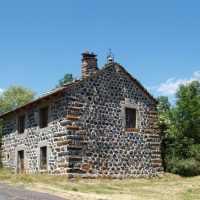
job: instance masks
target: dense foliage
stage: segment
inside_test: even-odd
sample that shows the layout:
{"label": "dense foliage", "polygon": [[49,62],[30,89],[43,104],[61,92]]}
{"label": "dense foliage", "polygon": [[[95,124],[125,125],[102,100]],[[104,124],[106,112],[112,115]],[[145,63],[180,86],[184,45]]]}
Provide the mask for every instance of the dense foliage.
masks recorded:
{"label": "dense foliage", "polygon": [[200,174],[200,84],[198,81],[194,81],[187,85],[180,85],[180,86],[176,94],[177,101],[175,106],[171,107],[168,101],[168,97],[159,97],[158,116],[158,121],[160,130],[161,140],[161,148],[163,160],[163,166],[166,171],[173,172],[181,175],[188,176]]}
{"label": "dense foliage", "polygon": [[63,78],[60,79],[58,85],[56,85],[56,88],[63,86],[65,84],[72,82],[74,79],[75,81],[75,79],[71,73],[68,73],[64,75]]}
{"label": "dense foliage", "polygon": [[25,88],[21,86],[11,86],[11,87],[4,91],[2,95],[0,97],[0,113],[3,113],[18,107],[23,105],[33,100],[34,98],[35,93],[29,89]]}

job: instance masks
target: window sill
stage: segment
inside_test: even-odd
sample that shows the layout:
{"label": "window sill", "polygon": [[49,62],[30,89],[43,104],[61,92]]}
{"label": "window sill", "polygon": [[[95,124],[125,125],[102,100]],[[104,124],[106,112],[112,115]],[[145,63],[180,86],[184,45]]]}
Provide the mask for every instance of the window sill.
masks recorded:
{"label": "window sill", "polygon": [[139,132],[139,129],[137,128],[125,128],[125,131],[128,132]]}
{"label": "window sill", "polygon": [[49,126],[45,126],[47,127],[43,127],[41,128],[40,126],[38,130],[41,131],[49,129]]}
{"label": "window sill", "polygon": [[19,133],[17,132],[16,136],[19,138],[23,138],[27,136],[27,132],[26,131],[23,133]]}

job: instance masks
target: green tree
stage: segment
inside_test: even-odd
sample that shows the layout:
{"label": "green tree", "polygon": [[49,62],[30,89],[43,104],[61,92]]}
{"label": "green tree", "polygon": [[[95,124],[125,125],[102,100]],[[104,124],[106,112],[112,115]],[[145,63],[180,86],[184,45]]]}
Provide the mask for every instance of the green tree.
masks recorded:
{"label": "green tree", "polygon": [[34,99],[35,93],[29,89],[26,88],[21,86],[11,86],[11,87],[4,91],[2,95],[0,97],[0,113],[3,113],[16,108],[25,104],[33,100]]}
{"label": "green tree", "polygon": [[168,111],[168,107],[165,99],[162,98],[161,101],[163,105],[158,105],[158,116],[161,136],[162,154],[164,148],[164,155],[165,167],[168,171],[182,175],[187,176],[196,175],[200,174],[200,152],[199,154],[200,146],[200,84],[198,81],[194,81],[186,85],[180,85],[180,86],[176,94],[176,105]]}
{"label": "green tree", "polygon": [[187,85],[180,85],[179,89],[176,94],[177,99],[176,104],[176,106],[174,110],[172,118],[174,122],[174,127],[176,132],[176,136],[181,138],[184,137],[188,138],[192,140],[194,144],[200,144],[200,82],[196,81],[194,81]]}
{"label": "green tree", "polygon": [[158,112],[163,114],[165,112],[169,112],[171,107],[171,104],[169,102],[168,97],[164,96],[161,96],[156,99],[159,101],[158,108]]}
{"label": "green tree", "polygon": [[64,75],[63,78],[60,79],[58,85],[56,85],[56,88],[61,87],[65,84],[72,82],[74,79],[75,81],[75,77],[72,77],[74,76],[70,73],[68,73]]}
{"label": "green tree", "polygon": [[160,135],[161,143],[161,152],[163,164],[164,170],[166,170],[166,164],[165,159],[166,161],[166,156],[169,145],[171,141],[170,134],[170,127],[171,123],[170,118],[170,113],[171,105],[169,102],[168,97],[164,96],[161,96],[156,99],[159,101],[158,108],[158,123]]}

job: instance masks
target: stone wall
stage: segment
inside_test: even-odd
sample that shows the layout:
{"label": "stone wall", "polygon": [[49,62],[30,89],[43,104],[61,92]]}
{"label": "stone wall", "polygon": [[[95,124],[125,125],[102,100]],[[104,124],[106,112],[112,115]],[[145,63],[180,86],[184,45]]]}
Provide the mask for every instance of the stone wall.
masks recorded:
{"label": "stone wall", "polygon": [[[53,97],[45,103],[49,106],[49,126],[41,130],[38,125],[38,110],[41,105],[35,105],[35,107],[25,111],[26,115],[26,130],[24,134],[17,134],[16,128],[16,116],[12,116],[4,120],[3,152],[3,165],[15,170],[17,165],[15,149],[24,148],[25,154],[26,172],[32,172],[41,171],[39,168],[39,150],[41,146],[48,145],[48,172],[53,174],[57,173],[62,174],[68,173],[72,176],[80,175],[92,178],[100,177],[111,178],[138,177],[146,177],[153,176],[162,171],[159,137],[157,129],[157,115],[155,102],[131,79],[119,65],[113,64],[116,66],[108,66],[96,75],[81,81],[73,87],[56,97]],[[137,128],[128,133],[123,125],[124,119],[124,111],[125,107],[132,107],[137,108]]]}

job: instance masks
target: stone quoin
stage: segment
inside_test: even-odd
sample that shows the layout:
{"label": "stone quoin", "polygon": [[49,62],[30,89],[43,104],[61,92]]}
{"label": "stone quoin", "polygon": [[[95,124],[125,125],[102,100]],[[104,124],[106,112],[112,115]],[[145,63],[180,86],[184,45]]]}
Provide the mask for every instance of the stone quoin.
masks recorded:
{"label": "stone quoin", "polygon": [[97,177],[112,178],[151,177],[163,172],[160,147],[160,141],[157,123],[157,101],[141,84],[138,80],[133,77],[120,65],[112,60],[107,63],[102,69],[98,69],[96,55],[91,52],[86,52],[82,54],[82,79],[74,81],[61,87],[44,94],[43,96],[25,105],[10,111],[1,115],[3,122],[2,153],[2,161],[4,168],[9,168],[17,173],[26,172],[44,172],[52,174],[66,174],[70,177],[80,176],[86,178],[99,178]]}

